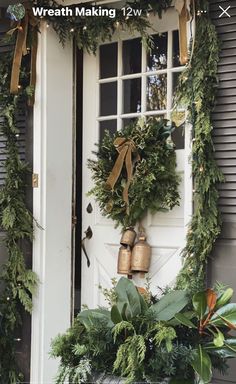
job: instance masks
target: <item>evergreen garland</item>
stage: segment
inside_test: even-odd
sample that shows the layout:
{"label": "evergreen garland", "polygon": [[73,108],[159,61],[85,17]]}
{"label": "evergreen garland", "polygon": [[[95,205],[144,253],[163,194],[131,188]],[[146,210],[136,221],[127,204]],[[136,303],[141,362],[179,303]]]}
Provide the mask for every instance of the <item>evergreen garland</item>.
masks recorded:
{"label": "evergreen garland", "polygon": [[32,241],[33,233],[33,225],[32,214],[27,208],[25,202],[25,198],[26,176],[29,171],[26,163],[20,159],[19,150],[17,139],[18,130],[16,126],[16,117],[20,110],[19,104],[26,103],[27,99],[26,87],[28,79],[28,68],[23,66],[21,73],[21,80],[22,88],[17,96],[9,93],[12,56],[12,53],[6,53],[1,55],[0,68],[0,126],[1,134],[6,138],[6,151],[7,159],[5,163],[6,176],[4,181],[4,185],[0,188],[0,229],[4,232],[5,244],[8,256],[8,260],[3,267],[0,277],[1,290],[0,301],[0,384],[15,384],[23,379],[17,365],[15,351],[17,340],[17,332],[20,328],[23,311],[31,312],[32,308],[32,296],[35,291],[37,284],[37,278],[33,271],[26,267],[22,245],[26,241]]}
{"label": "evergreen garland", "polygon": [[206,268],[207,262],[215,241],[220,233],[221,227],[221,222],[218,207],[218,197],[217,184],[223,181],[224,177],[218,167],[214,158],[214,147],[211,134],[213,129],[211,114],[214,108],[218,81],[217,78],[217,67],[219,59],[219,52],[220,48],[216,30],[209,16],[208,2],[199,0],[196,5],[196,27],[193,56],[188,66],[181,76],[177,93],[178,97],[177,102],[185,105],[188,111],[189,116],[189,120],[192,124],[194,131],[194,136],[192,148],[192,168],[194,183],[194,211],[192,219],[188,229],[187,240],[183,253],[184,265],[178,276],[177,283],[177,288],[188,288],[194,291],[205,287]]}
{"label": "evergreen garland", "polygon": [[[215,241],[220,232],[220,219],[217,204],[218,198],[217,183],[224,179],[214,160],[214,149],[211,136],[212,128],[211,115],[214,105],[217,82],[217,65],[219,57],[219,46],[215,29],[207,13],[201,13],[207,10],[208,0],[197,0],[195,11],[199,12],[196,22],[196,35],[194,45],[194,53],[188,66],[181,77],[178,94],[180,102],[184,101],[189,113],[189,118],[193,125],[195,132],[195,138],[193,144],[193,171],[195,195],[195,206],[194,213],[189,229],[186,246],[183,252],[184,265],[178,277],[177,286],[196,290],[204,285],[206,263]],[[0,282],[4,289],[0,297],[0,384],[18,383],[21,379],[15,358],[15,332],[21,323],[21,307],[30,312],[32,306],[31,297],[37,285],[37,279],[34,273],[25,266],[24,256],[21,245],[22,240],[32,241],[32,216],[25,206],[25,176],[27,172],[27,165],[20,160],[16,136],[15,118],[19,109],[19,101],[26,98],[25,85],[17,96],[9,95],[9,89],[12,55],[4,53],[1,57],[0,66],[0,127],[6,138],[8,158],[6,165],[6,177],[5,184],[0,191],[0,226],[6,233],[6,247],[8,254],[8,260],[4,267]],[[136,23],[135,18],[124,21],[118,13],[119,20],[114,20],[102,18],[86,18],[79,22],[75,20],[70,21],[57,18],[49,20],[59,36],[61,41],[65,43],[69,36],[74,36],[80,48],[84,48],[91,52],[95,52],[99,43],[111,38],[117,27],[122,28],[127,25],[130,31],[135,30],[148,40],[146,29],[149,25],[146,15]],[[156,10],[159,14],[169,6],[171,2],[167,0],[156,2]],[[26,85],[29,70],[23,66],[21,73],[21,78]],[[150,9],[149,2],[142,0],[137,5]],[[49,6],[52,2],[37,0],[36,5],[45,4]]]}
{"label": "evergreen garland", "polygon": [[[163,12],[166,11],[171,4],[173,0],[163,0],[159,1],[153,0],[142,0],[140,1],[131,1],[125,2],[122,8],[132,7],[133,10],[140,10],[142,11],[141,15],[136,15],[126,16],[121,9],[117,8],[115,17],[113,18],[106,16],[77,17],[65,16],[46,16],[43,18],[47,21],[48,25],[51,25],[56,32],[62,45],[73,38],[79,49],[83,49],[90,53],[96,54],[97,48],[100,43],[111,40],[115,32],[126,31],[131,35],[139,33],[145,45],[151,46],[152,42],[151,36],[148,34],[147,29],[151,27],[148,18],[150,12],[156,13],[161,17]],[[32,5],[45,8],[49,7],[55,9],[60,9],[64,7],[58,4],[55,0],[35,0]],[[71,5],[70,9],[84,7],[88,9],[95,5],[81,3],[76,5]],[[108,9],[112,7],[102,6],[103,9]]]}

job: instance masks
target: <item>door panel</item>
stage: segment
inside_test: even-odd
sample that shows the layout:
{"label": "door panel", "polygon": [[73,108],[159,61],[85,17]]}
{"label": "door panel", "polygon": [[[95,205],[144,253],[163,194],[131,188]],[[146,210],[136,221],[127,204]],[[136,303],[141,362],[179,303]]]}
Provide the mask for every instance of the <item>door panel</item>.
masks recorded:
{"label": "door panel", "polygon": [[[83,128],[83,193],[82,224],[84,232],[90,226],[93,232],[92,238],[86,241],[86,249],[91,261],[89,269],[85,258],[82,254],[82,304],[86,304],[92,307],[104,304],[103,298],[98,288],[99,284],[105,288],[111,287],[111,278],[115,277],[119,278],[116,273],[118,253],[121,234],[119,230],[114,228],[114,223],[102,216],[98,206],[92,197],[86,194],[93,186],[90,172],[87,167],[87,159],[95,157],[92,151],[96,150],[96,144],[103,136],[104,130],[108,128],[112,132],[120,129],[131,120],[143,116],[165,116],[170,119],[173,99],[173,87],[176,82],[176,78],[183,69],[178,63],[178,15],[174,9],[169,9],[160,21],[157,16],[152,18],[153,28],[162,34],[154,36],[155,47],[149,55],[137,36],[131,40],[124,32],[120,38],[114,38],[114,42],[101,46],[97,57],[84,53]],[[189,142],[189,126],[185,134],[185,150],[183,147],[184,139],[179,135],[177,154],[177,169],[182,178],[179,189],[181,197],[180,206],[167,213],[147,214],[142,223],[147,231],[148,241],[152,247],[152,258],[150,272],[152,291],[157,292],[157,288],[172,284],[181,266],[181,259],[180,254],[185,241],[185,228],[191,214],[191,204],[186,197],[191,187],[191,180],[188,160],[190,147]],[[145,279],[141,279],[139,275],[135,275],[134,279],[138,285],[145,285]],[[92,212],[88,213],[86,209],[90,203],[92,207]]]}

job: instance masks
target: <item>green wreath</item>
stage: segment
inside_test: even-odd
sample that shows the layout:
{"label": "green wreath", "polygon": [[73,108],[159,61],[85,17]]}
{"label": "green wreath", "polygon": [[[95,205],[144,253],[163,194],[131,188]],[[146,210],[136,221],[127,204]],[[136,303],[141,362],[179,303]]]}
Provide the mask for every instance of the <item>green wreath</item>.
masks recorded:
{"label": "green wreath", "polygon": [[171,209],[178,204],[180,198],[178,188],[180,178],[176,171],[176,156],[173,143],[169,140],[171,132],[175,129],[174,125],[165,119],[149,118],[146,120],[140,119],[126,126],[121,130],[112,135],[107,130],[103,140],[98,146],[98,150],[96,153],[97,160],[88,159],[88,166],[92,173],[92,177],[95,184],[94,188],[88,192],[89,195],[94,195],[97,202],[103,215],[110,218],[116,222],[116,226],[120,225],[124,228],[135,225],[137,221],[141,220],[148,208],[153,213],[157,211],[166,211]]}

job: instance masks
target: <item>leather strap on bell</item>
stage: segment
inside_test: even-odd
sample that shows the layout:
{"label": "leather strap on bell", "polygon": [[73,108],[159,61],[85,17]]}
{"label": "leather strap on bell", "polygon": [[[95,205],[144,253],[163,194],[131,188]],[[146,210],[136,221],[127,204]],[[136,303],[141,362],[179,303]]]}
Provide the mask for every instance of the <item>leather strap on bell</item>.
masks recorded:
{"label": "leather strap on bell", "polygon": [[181,65],[185,65],[187,63],[188,59],[188,50],[187,29],[187,22],[189,21],[190,17],[187,2],[187,0],[176,0],[175,7],[179,14],[179,39],[180,59],[180,63]]}
{"label": "leather strap on bell", "polygon": [[16,42],[14,55],[12,69],[11,77],[10,90],[11,93],[16,94],[18,93],[19,79],[21,63],[23,54],[26,54],[25,49],[26,51],[26,43],[28,27],[28,15],[26,14],[24,18],[20,24],[18,24],[17,29],[18,29]]}
{"label": "leather strap on bell", "polygon": [[140,160],[138,153],[137,155],[137,150],[133,141],[132,140],[128,140],[125,138],[119,137],[115,139],[114,144],[119,154],[117,159],[111,172],[105,184],[111,189],[113,189],[121,173],[124,163],[125,163],[127,174],[127,181],[124,187],[123,192],[123,199],[126,204],[126,211],[129,215],[129,204],[128,193],[133,174],[133,170],[132,153],[136,152],[136,161]]}
{"label": "leather strap on bell", "polygon": [[[14,55],[13,59],[10,89],[11,94],[17,94],[19,90],[19,81],[20,71],[22,56],[27,54],[27,38],[29,27],[32,35],[31,40],[31,71],[30,86],[35,89],[36,79],[36,67],[37,47],[38,43],[37,34],[37,27],[39,22],[33,15],[31,7],[29,3],[24,5],[26,9],[25,16],[22,21],[18,23],[16,28],[8,32],[11,33],[17,28],[17,36]],[[29,105],[33,105],[34,101],[34,97],[31,97],[29,101]]]}

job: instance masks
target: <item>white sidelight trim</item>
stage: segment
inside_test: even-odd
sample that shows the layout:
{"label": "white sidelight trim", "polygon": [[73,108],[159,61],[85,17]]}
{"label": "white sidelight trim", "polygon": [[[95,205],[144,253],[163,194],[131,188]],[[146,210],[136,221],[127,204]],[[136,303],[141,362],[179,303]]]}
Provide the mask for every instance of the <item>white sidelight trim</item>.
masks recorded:
{"label": "white sidelight trim", "polygon": [[31,366],[31,383],[38,384],[52,383],[57,369],[58,362],[49,357],[51,339],[59,333],[64,331],[70,326],[71,308],[71,232],[72,172],[73,97],[73,53],[72,46],[68,43],[64,49],[59,42],[54,31],[43,23],[39,36],[39,47],[37,61],[37,81],[34,111],[34,173],[39,174],[39,187],[33,190],[34,217],[42,229],[35,225],[35,238],[33,244],[33,269],[38,275],[40,281],[37,294],[34,298],[34,307],[32,317]]}

